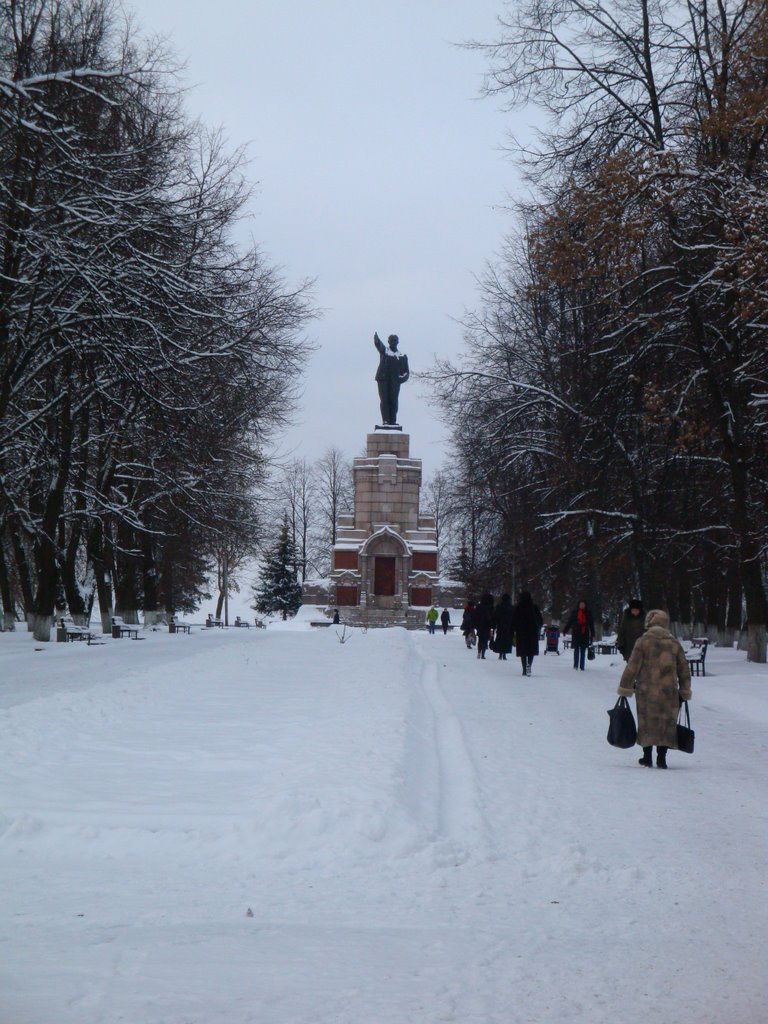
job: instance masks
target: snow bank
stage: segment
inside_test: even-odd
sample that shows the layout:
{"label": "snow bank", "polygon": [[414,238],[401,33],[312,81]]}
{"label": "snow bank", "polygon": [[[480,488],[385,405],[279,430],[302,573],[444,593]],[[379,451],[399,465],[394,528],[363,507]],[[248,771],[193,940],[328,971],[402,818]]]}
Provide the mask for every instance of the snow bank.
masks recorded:
{"label": "snow bank", "polygon": [[10,1024],[225,1024],[402,1024],[406,1022],[652,1024],[679,1012],[698,1024],[758,1024],[768,1007],[761,939],[765,936],[765,730],[768,723],[768,674],[735,652],[710,649],[712,676],[694,680],[695,755],[671,754],[668,773],[637,768],[638,751],[616,751],[604,742],[621,664],[601,656],[583,673],[573,671],[569,655],[538,657],[531,679],[521,677],[517,661],[477,660],[457,634],[358,629],[341,645],[335,631],[308,628],[318,609],[305,608],[296,619],[261,630],[194,630],[191,636],[148,633],[146,641],[111,641],[103,647],[36,644],[22,633],[0,635],[0,870],[6,882],[0,938],[3,942],[0,1021]]}

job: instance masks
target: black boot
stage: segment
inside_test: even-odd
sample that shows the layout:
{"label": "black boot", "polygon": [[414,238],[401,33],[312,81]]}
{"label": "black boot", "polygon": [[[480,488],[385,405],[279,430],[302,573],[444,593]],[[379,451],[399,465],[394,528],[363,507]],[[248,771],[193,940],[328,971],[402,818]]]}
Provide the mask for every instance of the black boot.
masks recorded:
{"label": "black boot", "polygon": [[668,748],[663,746],[657,746],[657,757],[656,764],[657,768],[663,769],[667,769],[666,756]]}
{"label": "black boot", "polygon": [[643,747],[643,757],[639,759],[638,764],[642,766],[649,767],[653,767],[652,756],[652,746]]}

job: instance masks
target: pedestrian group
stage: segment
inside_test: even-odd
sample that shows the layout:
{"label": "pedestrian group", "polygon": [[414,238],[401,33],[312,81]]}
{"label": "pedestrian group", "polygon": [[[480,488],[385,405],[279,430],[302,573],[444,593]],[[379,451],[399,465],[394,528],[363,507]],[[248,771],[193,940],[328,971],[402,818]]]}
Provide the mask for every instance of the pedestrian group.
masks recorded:
{"label": "pedestrian group", "polygon": [[[656,746],[656,767],[666,770],[668,749],[677,749],[677,725],[681,705],[692,698],[690,670],[682,645],[670,631],[670,620],[666,611],[654,609],[645,614],[641,600],[631,600],[623,612],[617,633],[616,645],[626,664],[617,691],[623,697],[636,697],[638,722],[637,742],[644,752],[638,763],[645,767],[653,767],[652,748]],[[497,604],[490,593],[483,594],[479,601],[468,600],[464,608],[460,628],[467,649],[476,649],[478,659],[485,660],[488,649],[497,654],[499,660],[506,660],[513,647],[521,663],[523,676],[531,676],[533,659],[539,654],[539,641],[544,630],[548,650],[556,651],[560,630],[555,626],[544,628],[543,618],[529,591],[521,591],[515,606],[509,593],[503,594]],[[595,625],[593,615],[583,598],[570,613],[562,632],[570,635],[574,670],[585,671],[586,661],[594,657]],[[433,606],[427,614],[427,623],[432,633],[439,615]],[[449,612],[445,608],[440,618],[446,633],[450,622]]]}

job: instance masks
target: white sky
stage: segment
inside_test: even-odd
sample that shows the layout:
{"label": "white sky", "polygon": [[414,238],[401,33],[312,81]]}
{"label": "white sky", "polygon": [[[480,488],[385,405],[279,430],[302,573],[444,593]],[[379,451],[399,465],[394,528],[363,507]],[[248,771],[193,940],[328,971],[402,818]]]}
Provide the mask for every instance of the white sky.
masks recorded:
{"label": "white sky", "polygon": [[[475,277],[494,256],[512,222],[503,209],[517,180],[512,162],[502,151],[508,129],[521,130],[492,100],[478,99],[485,63],[482,56],[454,45],[472,38],[495,39],[503,0],[392,0],[376,4],[358,0],[221,0],[213,5],[176,0],[128,0],[146,34],[163,33],[187,65],[189,111],[211,125],[223,125],[233,146],[248,143],[251,178],[258,183],[250,230],[272,263],[281,265],[290,284],[316,277],[316,301],[324,316],[307,333],[319,346],[308,367],[297,425],[283,441],[280,452],[315,459],[332,444],[356,456],[380,415],[374,375],[378,360],[371,337],[396,333],[414,371],[430,368],[435,354],[456,354],[461,348],[461,328],[454,320],[478,301]],[[427,406],[422,386],[413,379],[401,389],[399,420],[411,435],[411,456],[422,458],[427,476],[444,462],[446,430]]]}

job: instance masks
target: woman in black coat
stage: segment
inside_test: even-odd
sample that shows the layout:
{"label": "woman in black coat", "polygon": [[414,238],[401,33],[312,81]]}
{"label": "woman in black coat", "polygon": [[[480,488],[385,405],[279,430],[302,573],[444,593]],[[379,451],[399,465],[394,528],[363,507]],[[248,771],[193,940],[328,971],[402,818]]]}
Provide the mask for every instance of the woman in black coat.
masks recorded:
{"label": "woman in black coat", "polygon": [[491,593],[486,593],[481,598],[474,611],[473,618],[473,623],[478,639],[478,658],[485,659],[485,653],[488,647],[493,625],[494,602]]}
{"label": "woman in black coat", "polygon": [[506,660],[507,654],[511,652],[513,639],[513,622],[514,612],[510,595],[505,593],[501,598],[494,612],[495,644],[495,649],[500,660]]}
{"label": "woman in black coat", "polygon": [[470,648],[474,646],[475,637],[473,620],[474,618],[474,602],[469,600],[464,608],[462,620],[460,628],[465,640],[466,647]]}
{"label": "woman in black coat", "polygon": [[540,611],[533,601],[531,595],[528,591],[522,591],[514,610],[513,622],[516,644],[516,652],[521,661],[523,668],[522,675],[531,676],[532,659],[539,653],[539,636],[544,622]]}

